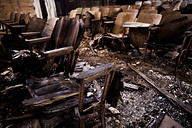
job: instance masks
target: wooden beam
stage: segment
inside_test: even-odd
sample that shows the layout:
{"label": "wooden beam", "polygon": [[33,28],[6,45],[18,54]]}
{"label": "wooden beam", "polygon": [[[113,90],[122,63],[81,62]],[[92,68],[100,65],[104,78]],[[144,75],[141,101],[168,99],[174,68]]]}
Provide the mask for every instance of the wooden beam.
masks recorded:
{"label": "wooden beam", "polygon": [[153,81],[141,72],[137,70],[132,66],[128,63],[128,65],[131,69],[137,73],[145,80],[154,88],[159,92],[165,96],[168,100],[176,106],[178,107],[179,106],[182,108],[190,114],[192,115],[192,109],[186,105],[180,100],[176,98],[171,94],[164,89],[163,88],[159,88],[158,85],[157,87]]}

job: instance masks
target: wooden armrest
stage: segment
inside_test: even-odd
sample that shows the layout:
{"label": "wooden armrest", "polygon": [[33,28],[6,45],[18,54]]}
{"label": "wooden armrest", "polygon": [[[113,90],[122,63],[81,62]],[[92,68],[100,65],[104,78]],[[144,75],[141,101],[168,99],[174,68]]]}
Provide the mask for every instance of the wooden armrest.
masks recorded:
{"label": "wooden armrest", "polygon": [[9,26],[12,25],[18,25],[18,23],[14,22],[10,22],[12,23],[4,23]]}
{"label": "wooden armrest", "polygon": [[41,34],[41,32],[24,32],[20,34],[24,37],[34,36],[37,36]]}
{"label": "wooden armrest", "polygon": [[192,36],[192,31],[185,31],[185,35],[190,36]]}
{"label": "wooden armrest", "polygon": [[95,68],[82,73],[77,76],[76,79],[80,80],[81,82],[82,80],[86,83],[87,83],[102,76],[106,75],[111,72],[114,68],[114,64],[112,63],[111,63],[101,66]]}
{"label": "wooden armrest", "polygon": [[44,52],[44,54],[48,57],[53,57],[67,54],[71,53],[74,49],[73,46],[68,46],[70,47],[65,47],[57,49],[51,50]]}
{"label": "wooden armrest", "polygon": [[13,25],[9,27],[13,28],[26,28],[28,26],[24,25]]}
{"label": "wooden armrest", "polygon": [[104,21],[104,24],[114,24],[114,21]]}
{"label": "wooden armrest", "polygon": [[25,42],[28,43],[29,43],[29,45],[37,44],[38,43],[42,43],[48,41],[50,41],[51,38],[49,37],[44,37],[40,38],[30,39],[25,39]]}
{"label": "wooden armrest", "polygon": [[93,19],[91,21],[93,22],[98,21],[102,21],[99,19]]}
{"label": "wooden armrest", "polygon": [[151,31],[155,31],[161,29],[158,27],[149,27],[150,32]]}

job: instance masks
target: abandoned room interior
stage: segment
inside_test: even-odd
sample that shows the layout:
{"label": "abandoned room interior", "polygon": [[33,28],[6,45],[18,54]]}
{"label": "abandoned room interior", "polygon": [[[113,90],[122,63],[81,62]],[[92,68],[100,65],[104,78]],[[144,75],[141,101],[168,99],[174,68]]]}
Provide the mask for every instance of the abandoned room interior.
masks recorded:
{"label": "abandoned room interior", "polygon": [[0,128],[101,128],[191,128],[192,126],[192,9],[192,0],[80,0],[0,0]]}

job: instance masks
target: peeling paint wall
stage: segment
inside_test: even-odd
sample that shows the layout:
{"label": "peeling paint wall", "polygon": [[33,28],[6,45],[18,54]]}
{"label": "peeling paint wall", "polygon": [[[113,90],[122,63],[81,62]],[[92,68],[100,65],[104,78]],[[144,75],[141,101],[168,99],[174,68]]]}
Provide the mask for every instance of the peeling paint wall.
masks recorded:
{"label": "peeling paint wall", "polygon": [[25,13],[29,13],[27,12],[31,13],[32,16],[35,15],[35,12],[33,4],[33,0],[0,0],[0,20],[8,19],[10,18],[10,14],[12,11],[16,11]]}

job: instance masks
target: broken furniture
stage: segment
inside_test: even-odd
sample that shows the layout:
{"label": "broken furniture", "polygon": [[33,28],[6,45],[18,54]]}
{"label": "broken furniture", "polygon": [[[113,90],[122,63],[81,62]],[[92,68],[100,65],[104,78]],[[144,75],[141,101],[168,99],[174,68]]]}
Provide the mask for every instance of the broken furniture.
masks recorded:
{"label": "broken furniture", "polygon": [[[79,118],[80,122],[80,127],[83,128],[85,127],[84,121],[89,118],[100,117],[101,121],[101,127],[105,128],[105,97],[112,82],[114,75],[114,70],[113,72],[114,64],[110,63],[109,64],[103,65],[79,74],[79,75],[74,78],[76,79],[65,80],[62,76],[58,77],[44,78],[39,79],[32,77],[31,78],[27,80],[27,87],[32,97],[31,99],[27,99],[22,102],[24,105],[30,109],[39,108],[41,108],[42,114],[53,114],[55,113],[60,114],[64,111],[71,109],[75,107],[75,111],[77,114]],[[96,100],[93,96],[89,98],[84,95],[87,93],[87,84],[96,79],[102,77],[102,76],[106,76],[105,82],[103,86],[103,90],[101,90],[102,95]],[[88,103],[93,105],[90,106],[86,106],[89,104]],[[96,85],[99,86],[101,85]]]}
{"label": "broken furniture", "polygon": [[[147,49],[150,48],[150,54],[152,51],[152,49],[160,50],[162,51],[166,51],[163,53],[166,53],[168,51],[173,51],[177,52],[177,50],[180,54],[184,52],[183,49],[185,49],[185,51],[189,51],[190,49],[191,38],[191,34],[190,32],[184,33],[190,28],[192,27],[192,15],[188,14],[171,14],[173,15],[168,15],[160,22],[162,23],[158,25],[150,28],[149,31],[147,40],[145,44],[145,50],[144,61],[147,54]],[[180,65],[180,59],[177,63],[177,65]],[[179,66],[176,66],[176,72],[178,67]],[[180,49],[183,51],[179,51]],[[185,33],[185,35],[183,34]],[[183,41],[183,45],[182,43]],[[180,48],[182,47],[182,49]]]}
{"label": "broken furniture", "polygon": [[[75,49],[77,49],[83,36],[84,30],[84,24],[75,19],[70,19],[67,17],[61,17],[57,22],[55,26],[51,36],[38,38],[30,39],[25,39],[25,44],[29,44],[31,56],[31,61],[33,61],[33,49],[37,50],[40,55],[42,55],[43,56],[39,58],[41,63],[46,57],[48,57],[47,61],[47,65],[50,65],[51,62],[57,64],[57,67],[55,72],[65,71],[65,75],[68,76],[70,72],[71,74],[73,73],[77,58],[79,52]],[[23,67],[27,66],[26,69],[28,68],[28,72],[25,73],[29,74],[33,73],[37,74],[39,72],[34,72],[39,70],[36,69],[43,69],[43,68],[45,64],[43,63],[33,65],[29,65],[33,63],[32,62],[28,65],[23,65]],[[47,66],[47,76],[50,76],[50,66]],[[49,50],[52,50],[57,53],[50,53]],[[61,56],[61,55],[67,52],[66,56]],[[12,58],[17,58],[18,54]],[[66,65],[67,68],[64,68],[64,65]],[[61,57],[54,57],[56,56],[60,56]],[[63,49],[65,50],[67,51],[63,51]]]}
{"label": "broken furniture", "polygon": [[[104,22],[105,26],[104,24],[104,29],[102,37],[102,46],[104,43],[104,39],[106,38],[114,40],[117,39],[122,39],[121,44],[119,44],[118,49],[121,49],[122,50],[126,48],[126,46],[124,44],[123,39],[126,38],[125,32],[123,31],[127,31],[123,29],[123,23],[129,21],[135,21],[137,14],[137,12],[122,12],[120,13],[119,13],[115,21],[116,22],[110,21],[106,21]],[[106,32],[106,28],[108,24],[109,25],[111,26],[110,28],[110,32]]]}

